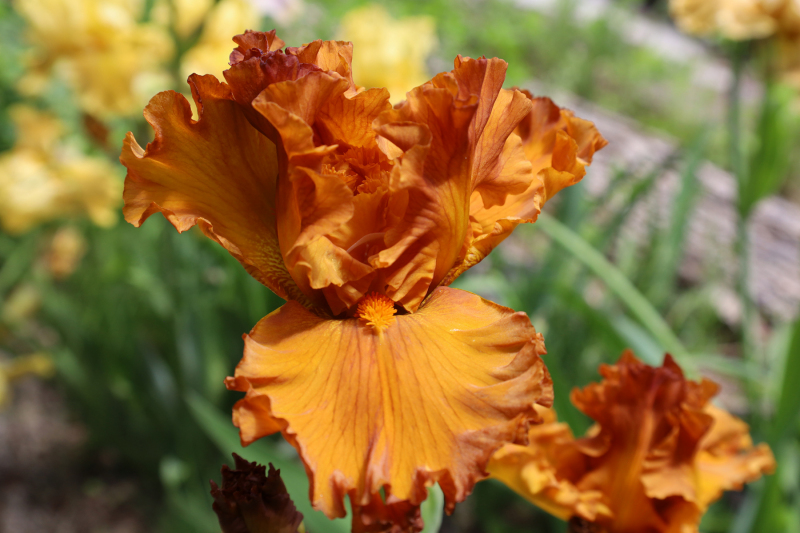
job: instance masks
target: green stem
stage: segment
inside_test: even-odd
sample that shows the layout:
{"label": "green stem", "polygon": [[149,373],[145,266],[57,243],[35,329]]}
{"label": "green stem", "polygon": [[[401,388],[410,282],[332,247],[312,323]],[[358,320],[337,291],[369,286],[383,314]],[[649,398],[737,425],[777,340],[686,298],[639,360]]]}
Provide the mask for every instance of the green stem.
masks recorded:
{"label": "green stem", "polygon": [[729,165],[737,181],[739,190],[744,191],[746,175],[742,146],[741,125],[741,89],[745,57],[745,45],[741,43],[733,43],[731,49],[731,58],[732,76],[731,85],[729,89],[728,110]]}
{"label": "green stem", "polygon": [[737,229],[738,283],[739,296],[742,310],[741,317],[742,353],[745,362],[758,364],[758,343],[755,331],[757,327],[757,311],[750,294],[750,240],[748,232],[748,218],[740,216],[738,220]]}
{"label": "green stem", "polygon": [[731,169],[736,178],[738,186],[738,212],[736,246],[738,265],[738,290],[742,312],[741,316],[742,354],[746,362],[756,362],[758,349],[755,331],[757,315],[750,293],[750,245],[748,231],[748,224],[750,209],[745,207],[748,180],[752,179],[746,165],[742,143],[741,98],[741,87],[747,47],[747,43],[733,43],[731,50],[731,59],[733,76],[729,93],[728,110],[729,156]]}

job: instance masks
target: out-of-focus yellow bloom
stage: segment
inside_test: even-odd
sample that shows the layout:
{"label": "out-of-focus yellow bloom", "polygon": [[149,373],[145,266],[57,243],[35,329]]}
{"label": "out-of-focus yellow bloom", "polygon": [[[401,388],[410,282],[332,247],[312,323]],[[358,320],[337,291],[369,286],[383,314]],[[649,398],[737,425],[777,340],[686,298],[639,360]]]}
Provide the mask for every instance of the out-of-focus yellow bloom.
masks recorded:
{"label": "out-of-focus yellow bloom", "polygon": [[0,361],[0,408],[3,408],[10,400],[10,385],[12,382],[28,375],[34,375],[42,377],[49,377],[53,375],[54,371],[54,366],[51,357],[45,353],[34,353],[24,356],[17,357],[8,362],[4,362]]}
{"label": "out-of-focus yellow bloom", "polygon": [[182,59],[181,68],[182,77],[186,78],[193,73],[202,74],[212,74],[219,79],[223,79],[222,71],[228,67],[228,59],[234,47],[230,36],[243,32],[247,29],[253,29],[259,25],[259,16],[254,6],[248,0],[221,0],[208,14],[199,40],[196,45],[186,52]]}
{"label": "out-of-focus yellow bloom", "polygon": [[710,35],[718,33],[729,39],[736,40],[743,40],[769,37],[777,31],[777,22],[771,9],[767,9],[769,5],[777,2],[757,0],[670,0],[670,11],[678,26],[685,32],[696,35]]}
{"label": "out-of-focus yellow bloom", "polygon": [[552,410],[543,414],[544,424],[529,428],[529,446],[506,444],[495,453],[487,468],[490,473],[545,510],[565,520],[574,517],[591,523],[591,531],[609,533],[696,533],[699,522],[709,505],[720,497],[725,490],[741,489],[742,485],[774,470],[775,460],[767,444],[753,446],[746,423],[709,403],[719,387],[708,379],[697,382],[686,380],[679,366],[667,355],[662,367],[651,367],[637,360],[631,352],[626,352],[616,365],[601,365],[603,382],[572,391],[572,403],[597,422],[582,439],[575,439],[567,425],[557,423]]}
{"label": "out-of-focus yellow bloom", "polygon": [[50,243],[49,249],[46,256],[47,267],[52,276],[56,279],[63,279],[71,275],[76,269],[87,248],[86,240],[78,230],[70,226],[66,226],[59,229],[54,235]]}
{"label": "out-of-focus yellow bloom", "polygon": [[800,1],[796,0],[670,0],[670,11],[678,26],[687,33],[698,35],[707,35],[718,34],[732,40],[745,40],[772,37],[777,39],[780,52],[780,68],[788,80],[796,80],[800,87]]}
{"label": "out-of-focus yellow bloom", "polygon": [[151,13],[151,18],[159,24],[167,27],[171,27],[179,37],[184,38],[188,37],[198,29],[213,6],[215,0],[157,0]]}
{"label": "out-of-focus yellow bloom", "polygon": [[154,24],[138,22],[143,14],[144,2],[137,0],[17,0],[13,6],[28,23],[29,41],[33,46],[30,71],[20,82],[20,90],[28,94],[38,94],[46,89],[49,75],[53,73],[63,77],[76,92],[81,108],[88,113],[102,117],[136,113],[153,91],[167,86],[169,78],[163,66],[173,55],[173,44],[166,29]]}
{"label": "out-of-focus yellow bloom", "polygon": [[0,322],[12,326],[17,326],[22,324],[29,320],[39,309],[41,301],[41,292],[33,285],[26,282],[15,287],[4,299],[0,308]]}
{"label": "out-of-focus yellow bloom", "polygon": [[49,220],[85,214],[95,223],[102,226],[112,225],[116,220],[121,184],[116,175],[116,168],[104,159],[87,156],[68,144],[60,140],[62,129],[60,123],[51,116],[26,106],[18,106],[11,109],[10,113],[17,127],[18,139],[14,149],[0,155],[0,224],[8,233],[22,233],[39,223]]}
{"label": "out-of-focus yellow bloom", "polygon": [[341,39],[353,42],[354,50],[352,65],[354,80],[357,84],[367,87],[385,87],[389,90],[391,103],[395,103],[405,99],[406,93],[429,79],[425,61],[437,44],[434,21],[430,16],[411,17],[398,20],[393,20],[386,9],[379,5],[369,5],[349,12],[342,18]]}

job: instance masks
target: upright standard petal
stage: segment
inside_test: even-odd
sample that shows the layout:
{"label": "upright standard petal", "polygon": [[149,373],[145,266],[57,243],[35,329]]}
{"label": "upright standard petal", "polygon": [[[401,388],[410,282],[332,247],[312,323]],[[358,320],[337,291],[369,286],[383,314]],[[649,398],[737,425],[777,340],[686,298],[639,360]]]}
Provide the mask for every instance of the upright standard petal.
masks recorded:
{"label": "upright standard petal", "polygon": [[[225,73],[234,97],[252,124],[277,144],[280,177],[278,182],[278,236],[287,269],[302,291],[335,316],[350,311],[369,290],[383,293],[412,313],[438,285],[446,285],[485,256],[519,223],[531,204],[536,211],[551,192],[581,178],[594,150],[603,146],[599,134],[587,145],[581,128],[585,123],[554,107],[557,116],[549,122],[539,119],[538,102],[522,91],[502,89],[507,64],[499,59],[456,57],[455,68],[410,92],[407,101],[391,109],[385,89],[363,91],[350,80],[352,51],[345,43],[316,41],[302,47],[282,49],[274,33],[249,32],[234,38],[239,45],[231,56],[231,68]],[[542,152],[533,159],[529,155],[532,146]],[[536,175],[545,166],[550,173]]]}
{"label": "upright standard petal", "polygon": [[[541,97],[535,98],[527,91],[521,91],[530,102],[527,114],[517,124],[516,128],[503,148],[501,156],[503,164],[500,168],[501,175],[512,174],[517,176],[526,171],[526,163],[534,177],[528,181],[524,190],[506,188],[509,194],[503,201],[487,201],[487,195],[473,192],[470,206],[471,240],[463,260],[448,274],[447,283],[484,258],[520,224],[535,222],[543,205],[563,188],[578,183],[586,173],[585,167],[591,164],[594,154],[608,144],[591,122],[575,117],[571,111],[559,108],[549,98]],[[508,181],[501,178],[500,183]],[[523,183],[517,179],[512,182]]]}
{"label": "upright standard petal", "polygon": [[343,496],[349,495],[355,511],[354,526],[375,531],[402,517],[403,527],[419,529],[416,507],[427,497],[426,487],[438,482],[444,491],[448,511],[469,494],[475,482],[484,477],[486,464],[492,452],[505,442],[525,442],[529,423],[539,419],[534,405],[551,405],[552,383],[540,357],[545,347],[524,313],[517,313],[460,290],[438,287],[416,313],[394,316],[394,308],[384,295],[360,305],[358,319],[323,320],[292,301],[262,320],[245,339],[245,355],[227,387],[248,393],[234,408],[234,419],[245,445],[278,429],[298,449],[311,479],[310,495],[314,506],[332,517],[344,516]]}
{"label": "upright standard petal", "polygon": [[[600,371],[605,381],[572,392],[572,402],[597,423],[583,439],[574,440],[554,423],[530,429],[531,448],[508,445],[496,453],[489,466],[490,472],[537,505],[564,519],[575,517],[595,524],[608,533],[639,533],[643,532],[680,533],[695,531],[708,506],[725,490],[740,489],[742,485],[774,470],[774,459],[767,445],[753,446],[745,423],[708,403],[719,388],[711,381],[694,382],[686,380],[677,364],[668,355],[660,368],[646,366],[627,351],[615,366],[602,365]],[[558,434],[560,439],[543,439],[541,435]]]}
{"label": "upright standard petal", "polygon": [[235,36],[233,40],[239,46],[230,54],[230,68],[223,73],[231,88],[234,99],[241,105],[249,120],[259,129],[277,143],[276,133],[271,123],[252,109],[251,104],[262,91],[272,84],[283,81],[299,79],[312,72],[327,72],[347,80],[347,96],[354,96],[358,91],[352,80],[352,44],[343,42],[318,40],[300,47],[291,47],[281,50],[285,43],[272,32],[258,32],[248,31],[243,34]]}
{"label": "upright standard petal", "polygon": [[222,245],[247,268],[251,274],[281,297],[294,299],[307,304],[309,300],[299,289],[286,270],[277,240],[275,203],[278,169],[275,145],[249,124],[227,87],[212,76],[191,76],[190,83],[200,118],[194,122],[189,104],[183,96],[171,91],[157,94],[145,110],[145,116],[155,131],[155,139],[144,151],[129,132],[120,159],[128,169],[124,193],[124,214],[127,221],[139,227],[152,213],[161,212],[178,231],[182,232],[197,224],[206,235]]}
{"label": "upright standard petal", "polygon": [[296,283],[308,294],[320,290],[334,316],[352,308],[367,291],[374,277],[374,270],[358,252],[358,243],[367,236],[384,231],[385,223],[383,215],[387,190],[379,185],[389,176],[383,165],[389,161],[378,150],[371,124],[378,114],[390,107],[386,91],[379,89],[348,96],[348,82],[340,76],[324,72],[312,72],[301,78],[270,84],[253,102],[252,107],[273,126],[280,143],[283,170],[278,185],[278,236],[285,263]]}
{"label": "upright standard petal", "polygon": [[456,279],[452,272],[460,267],[467,256],[473,236],[470,217],[471,197],[477,195],[490,206],[504,203],[509,196],[524,192],[534,179],[530,163],[524,160],[519,141],[512,133],[530,110],[530,104],[521,92],[502,90],[507,64],[500,59],[471,59],[458,56],[452,72],[439,74],[430,82],[410,92],[407,101],[382,114],[375,123],[381,147],[396,163],[390,187],[392,194],[389,209],[398,219],[385,236],[385,248],[369,260],[372,265],[383,270],[387,286],[385,293],[412,312],[432,288]]}

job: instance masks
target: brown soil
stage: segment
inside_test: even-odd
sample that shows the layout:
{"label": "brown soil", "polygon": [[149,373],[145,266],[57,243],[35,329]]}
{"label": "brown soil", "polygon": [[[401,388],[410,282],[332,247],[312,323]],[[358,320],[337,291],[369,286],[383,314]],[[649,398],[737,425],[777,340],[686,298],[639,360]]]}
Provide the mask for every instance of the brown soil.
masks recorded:
{"label": "brown soil", "polygon": [[97,459],[87,460],[83,451],[86,438],[85,430],[78,424],[70,420],[62,397],[51,384],[31,378],[13,386],[14,399],[0,414],[0,533],[138,533],[146,531],[142,514],[134,504],[138,491],[135,482],[110,475],[108,465]]}

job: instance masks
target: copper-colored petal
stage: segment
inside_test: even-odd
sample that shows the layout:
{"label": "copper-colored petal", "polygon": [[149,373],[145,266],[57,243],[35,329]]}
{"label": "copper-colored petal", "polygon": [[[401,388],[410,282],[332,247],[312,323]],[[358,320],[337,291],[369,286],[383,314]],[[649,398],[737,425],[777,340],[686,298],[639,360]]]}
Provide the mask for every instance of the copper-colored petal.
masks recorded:
{"label": "copper-colored petal", "polygon": [[598,490],[582,490],[575,486],[563,470],[569,467],[571,462],[581,461],[581,457],[574,445],[574,438],[568,424],[557,422],[554,410],[538,408],[543,414],[544,423],[531,427],[529,433],[529,445],[506,444],[493,455],[487,469],[491,476],[501,481],[533,503],[553,515],[565,520],[577,515],[593,521],[600,516],[611,517],[611,512],[604,502],[605,498],[603,492]]}
{"label": "copper-colored petal", "polygon": [[190,105],[183,96],[174,92],[158,93],[145,110],[145,116],[155,131],[155,139],[144,151],[130,133],[126,139],[120,159],[128,169],[124,194],[126,220],[138,227],[154,212],[160,212],[182,233],[197,223],[207,236],[221,244],[259,280],[280,296],[309,303],[287,272],[278,245],[275,204],[278,167],[275,146],[248,123],[240,109],[232,99],[228,87],[211,76],[191,76],[190,83],[199,114],[198,122],[192,121]]}
{"label": "copper-colored petal", "polygon": [[591,163],[594,153],[607,144],[591,122],[576,118],[571,111],[558,108],[549,98],[534,98],[526,91],[514,91],[514,99],[524,98],[528,107],[517,106],[517,114],[523,109],[528,110],[526,115],[519,120],[501,122],[518,125],[502,147],[502,152],[494,163],[499,172],[494,179],[483,178],[483,185],[472,195],[470,203],[470,217],[472,225],[472,239],[462,261],[448,275],[444,283],[449,283],[464,271],[483,259],[521,223],[535,222],[544,203],[565,187],[578,183],[585,174],[585,167]]}
{"label": "copper-colored petal", "polygon": [[[349,494],[364,524],[386,519],[380,515],[401,513],[414,520],[408,504],[417,507],[426,496],[426,486],[439,481],[449,509],[468,495],[476,481],[483,477],[490,454],[503,443],[524,441],[527,422],[538,419],[533,405],[552,403],[551,380],[538,354],[545,352],[542,340],[523,313],[517,313],[465,292],[443,287],[436,289],[417,313],[392,317],[384,329],[372,327],[362,319],[324,320],[292,301],[260,322],[246,339],[245,355],[227,387],[248,393],[235,407],[235,423],[240,427],[242,442],[248,444],[279,427],[288,441],[298,449],[311,478],[311,498],[314,506],[332,517],[344,515],[343,497]],[[384,488],[387,506],[378,505],[375,496]],[[269,412],[270,423],[257,420],[251,414]]]}
{"label": "copper-colored petal", "polygon": [[[394,195],[389,209],[401,214],[398,222],[385,233],[386,249],[369,260],[373,266],[383,268],[386,276],[386,294],[410,311],[417,308],[430,287],[436,287],[463,253],[469,229],[469,203],[473,188],[472,163],[476,134],[472,129],[473,118],[479,107],[479,94],[471,93],[469,87],[459,91],[458,83],[453,75],[440,74],[433,81],[408,93],[408,100],[381,115],[374,123],[379,136],[406,153],[397,159],[397,168],[392,177],[391,191]],[[417,263],[413,269],[409,268],[410,261]],[[476,81],[473,86],[482,86]]]}
{"label": "copper-colored petal", "polygon": [[608,533],[681,533],[695,531],[709,504],[720,496],[723,490],[736,489],[774,469],[774,460],[767,446],[752,447],[746,424],[708,403],[719,388],[710,381],[687,381],[679,367],[669,355],[661,367],[651,367],[640,362],[627,351],[616,365],[601,365],[602,382],[572,392],[573,403],[598,423],[582,438],[574,441],[566,429],[553,422],[530,429],[530,447],[505,446],[494,456],[489,468],[494,475],[537,505],[562,518],[574,515]]}
{"label": "copper-colored petal", "polygon": [[251,104],[262,91],[272,84],[289,80],[297,80],[312,72],[324,72],[344,79],[347,84],[346,96],[353,97],[358,91],[352,80],[352,44],[347,42],[318,40],[300,47],[289,47],[284,51],[279,49],[284,45],[283,41],[277,38],[274,31],[268,32],[257,32],[249,31],[233,38],[239,46],[231,53],[230,60],[231,68],[224,72],[225,78],[230,85],[234,99],[242,106],[249,120],[259,129],[277,143],[271,125],[260,115],[251,109]]}
{"label": "copper-colored petal", "polygon": [[714,420],[711,429],[700,442],[700,450],[696,459],[696,466],[699,476],[699,483],[697,499],[697,505],[704,510],[726,490],[741,490],[744,483],[752,482],[766,473],[773,473],[776,467],[774,456],[766,444],[753,445],[747,424],[723,410],[708,404],[704,411]]}
{"label": "copper-colored petal", "polygon": [[349,185],[338,176],[323,172],[323,162],[346,157],[337,155],[347,146],[361,148],[371,145],[377,153],[371,124],[374,117],[389,106],[387,93],[383,90],[371,90],[347,98],[348,85],[345,79],[322,72],[312,72],[300,79],[275,83],[266,88],[253,102],[253,108],[270,123],[277,133],[286,162],[284,166],[288,179],[281,179],[278,186],[278,233],[282,251],[289,271],[297,284],[307,292],[321,288],[333,314],[338,314],[353,306],[369,287],[374,267],[350,254],[349,249],[363,236],[383,229],[368,224],[381,218],[379,210],[383,204],[381,195],[356,200]]}
{"label": "copper-colored petal", "polygon": [[243,34],[235,36],[233,40],[238,46],[230,55],[230,68],[223,73],[230,87],[233,98],[241,105],[244,112],[253,125],[277,143],[276,135],[271,125],[251,107],[252,101],[269,85],[282,81],[299,79],[311,72],[323,70],[318,66],[311,63],[303,63],[294,55],[284,53],[281,49],[285,43],[275,35],[275,30],[268,32],[247,31]]}
{"label": "copper-colored petal", "polygon": [[286,53],[297,57],[302,63],[313,64],[325,71],[337,73],[349,82],[348,96],[355,94],[357,88],[352,79],[352,69],[353,47],[352,43],[344,41],[328,41],[316,40],[300,47],[291,47],[286,49]]}
{"label": "copper-colored petal", "polygon": [[546,188],[544,201],[549,200],[560,190],[581,180],[585,174],[585,167],[591,163],[594,153],[607,145],[607,141],[602,137],[591,122],[575,117],[571,111],[559,108],[549,98],[543,97],[535,98],[526,91],[522,91],[530,97],[533,108],[517,130],[521,138],[527,158],[532,162],[534,174],[550,168],[562,175],[554,174],[549,179],[544,178]]}

